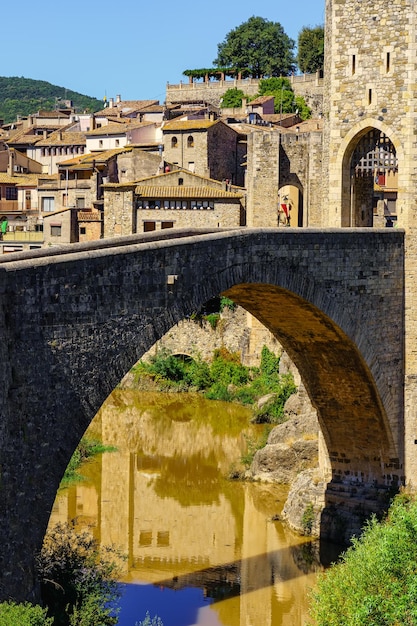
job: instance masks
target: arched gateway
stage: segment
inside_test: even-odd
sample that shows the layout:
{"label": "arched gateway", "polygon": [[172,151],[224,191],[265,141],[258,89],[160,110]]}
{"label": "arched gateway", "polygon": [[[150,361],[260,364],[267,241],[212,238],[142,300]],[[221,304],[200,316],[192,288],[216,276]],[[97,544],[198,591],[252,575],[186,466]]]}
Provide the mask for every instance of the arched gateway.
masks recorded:
{"label": "arched gateway", "polygon": [[160,242],[154,234],[117,239],[19,255],[0,261],[0,342],[2,382],[0,436],[1,480],[0,539],[0,596],[19,600],[37,597],[33,557],[40,548],[58,485],[71,455],[97,410],[128,370],[169,328],[218,294],[225,293],[257,317],[277,336],[299,369],[312,402],[317,409],[326,447],[322,469],[329,483],[325,507],[362,507],[365,515],[380,506],[378,498],[390,488],[404,483],[403,364],[404,319],[403,232],[396,229],[305,230],[289,229],[248,229],[201,234],[171,230]]}

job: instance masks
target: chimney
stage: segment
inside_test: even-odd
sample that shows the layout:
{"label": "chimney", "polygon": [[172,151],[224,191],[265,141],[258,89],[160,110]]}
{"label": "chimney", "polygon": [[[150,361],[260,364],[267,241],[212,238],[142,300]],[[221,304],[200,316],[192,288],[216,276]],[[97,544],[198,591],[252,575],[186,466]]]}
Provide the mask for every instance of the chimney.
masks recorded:
{"label": "chimney", "polygon": [[114,104],[114,100],[115,99],[111,98],[109,100],[109,108],[113,108]]}
{"label": "chimney", "polygon": [[120,94],[116,96],[116,103],[120,103],[121,101],[121,96]]}
{"label": "chimney", "polygon": [[14,159],[15,155],[13,149],[9,149],[8,152],[8,159],[7,174],[10,176],[14,176]]}

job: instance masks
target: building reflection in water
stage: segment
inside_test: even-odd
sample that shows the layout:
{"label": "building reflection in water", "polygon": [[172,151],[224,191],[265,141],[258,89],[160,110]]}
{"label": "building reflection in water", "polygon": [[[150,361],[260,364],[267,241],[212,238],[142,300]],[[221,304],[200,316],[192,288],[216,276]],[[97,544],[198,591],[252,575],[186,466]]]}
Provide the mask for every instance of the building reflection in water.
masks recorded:
{"label": "building reflection in water", "polygon": [[[118,546],[127,557],[123,580],[131,589],[152,585],[159,591],[156,595],[157,612],[166,626],[200,624],[231,626],[303,625],[308,621],[308,590],[314,583],[317,569],[310,544],[273,520],[282,508],[286,490],[277,485],[229,481],[225,478],[233,464],[238,464],[248,438],[260,437],[262,427],[249,424],[250,413],[245,407],[206,400],[198,396],[144,393],[116,389],[101,409],[89,429],[88,437],[101,439],[104,444],[117,447],[117,452],[106,453],[85,467],[86,481],[58,494],[51,518],[51,524],[76,519],[79,526],[87,526],[101,544]],[[171,621],[166,613],[169,596],[162,591],[184,592],[193,588],[203,590],[192,617]],[[135,615],[126,617],[122,601],[121,624],[134,624],[145,615],[152,594],[148,591],[144,606],[135,603]]]}

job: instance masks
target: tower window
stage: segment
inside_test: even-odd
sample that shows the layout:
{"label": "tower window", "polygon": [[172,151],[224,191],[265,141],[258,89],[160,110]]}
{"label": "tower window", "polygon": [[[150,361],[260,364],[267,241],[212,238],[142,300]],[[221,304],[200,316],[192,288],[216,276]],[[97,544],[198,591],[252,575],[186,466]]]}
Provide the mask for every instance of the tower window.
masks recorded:
{"label": "tower window", "polygon": [[390,52],[387,52],[386,55],[386,72],[388,73],[390,70],[390,63],[391,61],[390,56]]}
{"label": "tower window", "polygon": [[356,72],[356,55],[354,54],[351,59],[351,72],[353,76]]}
{"label": "tower window", "polygon": [[368,105],[372,104],[372,89],[368,89]]}

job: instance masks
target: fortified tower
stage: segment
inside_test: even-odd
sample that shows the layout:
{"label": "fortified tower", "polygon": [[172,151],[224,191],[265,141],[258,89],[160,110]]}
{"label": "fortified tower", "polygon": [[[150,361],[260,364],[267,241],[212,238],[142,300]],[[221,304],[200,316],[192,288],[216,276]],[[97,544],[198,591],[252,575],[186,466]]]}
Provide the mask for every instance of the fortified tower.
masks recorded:
{"label": "fortified tower", "polygon": [[324,187],[321,224],[330,227],[397,226],[406,230],[405,295],[406,299],[405,314],[406,328],[405,343],[405,398],[404,415],[398,415],[398,421],[405,419],[404,472],[407,481],[417,487],[417,284],[415,277],[417,265],[417,4],[412,0],[326,0],[326,47],[324,112],[325,120],[323,162],[323,177]]}

